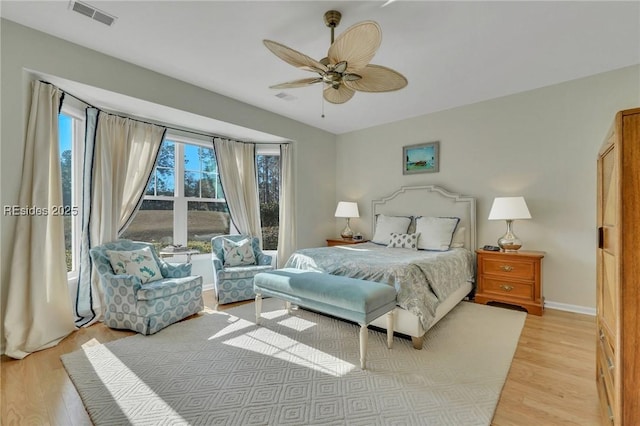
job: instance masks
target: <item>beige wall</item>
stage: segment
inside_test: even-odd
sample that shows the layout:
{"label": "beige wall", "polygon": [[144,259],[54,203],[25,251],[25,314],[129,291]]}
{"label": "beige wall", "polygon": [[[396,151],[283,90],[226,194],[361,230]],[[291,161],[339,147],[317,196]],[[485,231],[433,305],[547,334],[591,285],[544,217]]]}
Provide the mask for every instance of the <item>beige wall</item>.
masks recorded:
{"label": "beige wall", "polygon": [[[18,204],[18,199],[27,111],[30,103],[29,75],[25,70],[32,70],[193,113],[294,140],[295,164],[305,166],[295,168],[298,245],[303,246],[323,245],[325,236],[332,233],[334,223],[331,219],[335,205],[335,135],[159,74],[5,20],[0,20],[1,86],[1,175],[0,179],[2,206]],[[3,303],[6,299],[6,285],[9,275],[8,265],[12,252],[11,242],[17,218],[3,216],[1,229],[2,289],[0,296]]]}
{"label": "beige wall", "polygon": [[[438,184],[452,191],[477,197],[478,245],[495,244],[506,228],[504,221],[487,221],[493,197],[500,196],[521,195],[526,198],[533,220],[515,222],[515,232],[524,242],[524,249],[541,250],[547,253],[543,265],[544,295],[548,301],[595,308],[595,255],[596,155],[615,114],[620,109],[640,106],[640,67],[631,67],[553,86],[410,119],[338,136],[337,151],[337,199],[358,199],[362,217],[352,221],[352,228],[370,236],[370,200],[389,194],[402,185]],[[440,140],[440,173],[402,176],[402,146],[407,145]],[[339,222],[335,232],[342,228]]]}

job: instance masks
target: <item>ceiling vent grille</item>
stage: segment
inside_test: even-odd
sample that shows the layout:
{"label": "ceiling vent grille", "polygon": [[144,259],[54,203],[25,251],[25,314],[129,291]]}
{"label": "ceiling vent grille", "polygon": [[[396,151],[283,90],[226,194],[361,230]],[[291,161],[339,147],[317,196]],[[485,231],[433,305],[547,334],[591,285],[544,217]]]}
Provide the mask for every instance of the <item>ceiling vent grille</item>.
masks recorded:
{"label": "ceiling vent grille", "polygon": [[86,3],[81,2],[72,0],[70,4],[72,10],[108,26],[110,26],[114,23],[117,18],[114,16],[104,12]]}

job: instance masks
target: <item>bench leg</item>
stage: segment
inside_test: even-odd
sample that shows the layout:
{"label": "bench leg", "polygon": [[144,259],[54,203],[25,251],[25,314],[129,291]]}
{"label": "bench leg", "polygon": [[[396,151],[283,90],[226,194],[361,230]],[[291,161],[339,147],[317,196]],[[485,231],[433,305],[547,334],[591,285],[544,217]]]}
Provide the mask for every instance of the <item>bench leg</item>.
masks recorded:
{"label": "bench leg", "polygon": [[360,332],[360,359],[361,369],[365,370],[366,366],[367,343],[368,339],[368,329],[366,324],[360,324],[361,327]]}
{"label": "bench leg", "polygon": [[255,321],[258,326],[260,322],[262,303],[262,298],[260,293],[256,293],[255,302],[255,313],[256,317]]}
{"label": "bench leg", "polygon": [[412,342],[414,349],[421,350],[423,347],[424,336],[417,337],[415,336],[411,336]]}
{"label": "bench leg", "polygon": [[394,310],[391,310],[387,315],[387,344],[389,349],[391,349],[393,344],[394,326]]}

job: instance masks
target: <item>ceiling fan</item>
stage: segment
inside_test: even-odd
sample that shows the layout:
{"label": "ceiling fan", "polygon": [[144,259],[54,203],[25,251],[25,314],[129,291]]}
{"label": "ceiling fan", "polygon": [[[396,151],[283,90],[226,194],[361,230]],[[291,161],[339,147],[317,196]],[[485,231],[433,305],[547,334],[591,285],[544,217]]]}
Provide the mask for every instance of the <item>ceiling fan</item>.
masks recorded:
{"label": "ceiling fan", "polygon": [[404,88],[408,83],[406,78],[401,74],[389,68],[369,63],[372,59],[380,45],[382,36],[380,26],[374,21],[365,21],[355,24],[340,34],[334,42],[334,30],[341,21],[341,13],[332,9],[324,14],[324,22],[331,30],[331,43],[327,56],[319,61],[281,44],[270,40],[262,40],[266,47],[282,60],[300,69],[317,73],[318,77],[307,78],[270,86],[273,89],[297,88],[322,83],[326,86],[323,91],[323,98],[331,103],[342,104],[352,98],[356,91],[369,92],[385,92],[398,90]]}

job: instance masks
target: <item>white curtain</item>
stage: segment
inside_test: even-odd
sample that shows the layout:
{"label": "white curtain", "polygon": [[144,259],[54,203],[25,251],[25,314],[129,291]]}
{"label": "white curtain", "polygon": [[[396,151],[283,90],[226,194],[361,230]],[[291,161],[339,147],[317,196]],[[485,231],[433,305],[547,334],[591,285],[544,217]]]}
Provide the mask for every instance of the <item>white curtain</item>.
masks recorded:
{"label": "white curtain", "polygon": [[259,200],[257,184],[255,160],[255,144],[238,142],[221,138],[214,138],[214,145],[218,168],[226,201],[229,207],[231,218],[238,231],[242,234],[258,237],[262,244]]}
{"label": "white curtain", "polygon": [[280,177],[279,223],[277,267],[282,268],[296,247],[295,194],[293,172],[293,153],[291,144],[280,144],[280,158],[281,178]]}
{"label": "white curtain", "polygon": [[58,134],[58,115],[61,98],[61,91],[53,85],[34,81],[30,112],[24,148],[24,156],[18,207],[26,209],[17,219],[12,253],[5,255],[13,255],[8,286],[7,306],[4,318],[4,330],[6,341],[6,355],[21,359],[33,352],[54,346],[75,329],[68,289],[65,256],[63,216],[55,213],[54,208],[63,205]]}
{"label": "white curtain", "polygon": [[[154,167],[166,128],[159,126],[109,114],[90,108],[87,112],[87,129],[85,147],[85,173],[83,187],[83,222],[82,226],[81,265],[76,304],[77,325],[86,326],[102,318],[102,292],[97,271],[92,270],[89,254],[89,248],[115,240],[122,233],[142,202],[144,192]],[[97,124],[94,131],[88,125],[96,122],[97,116]]]}

